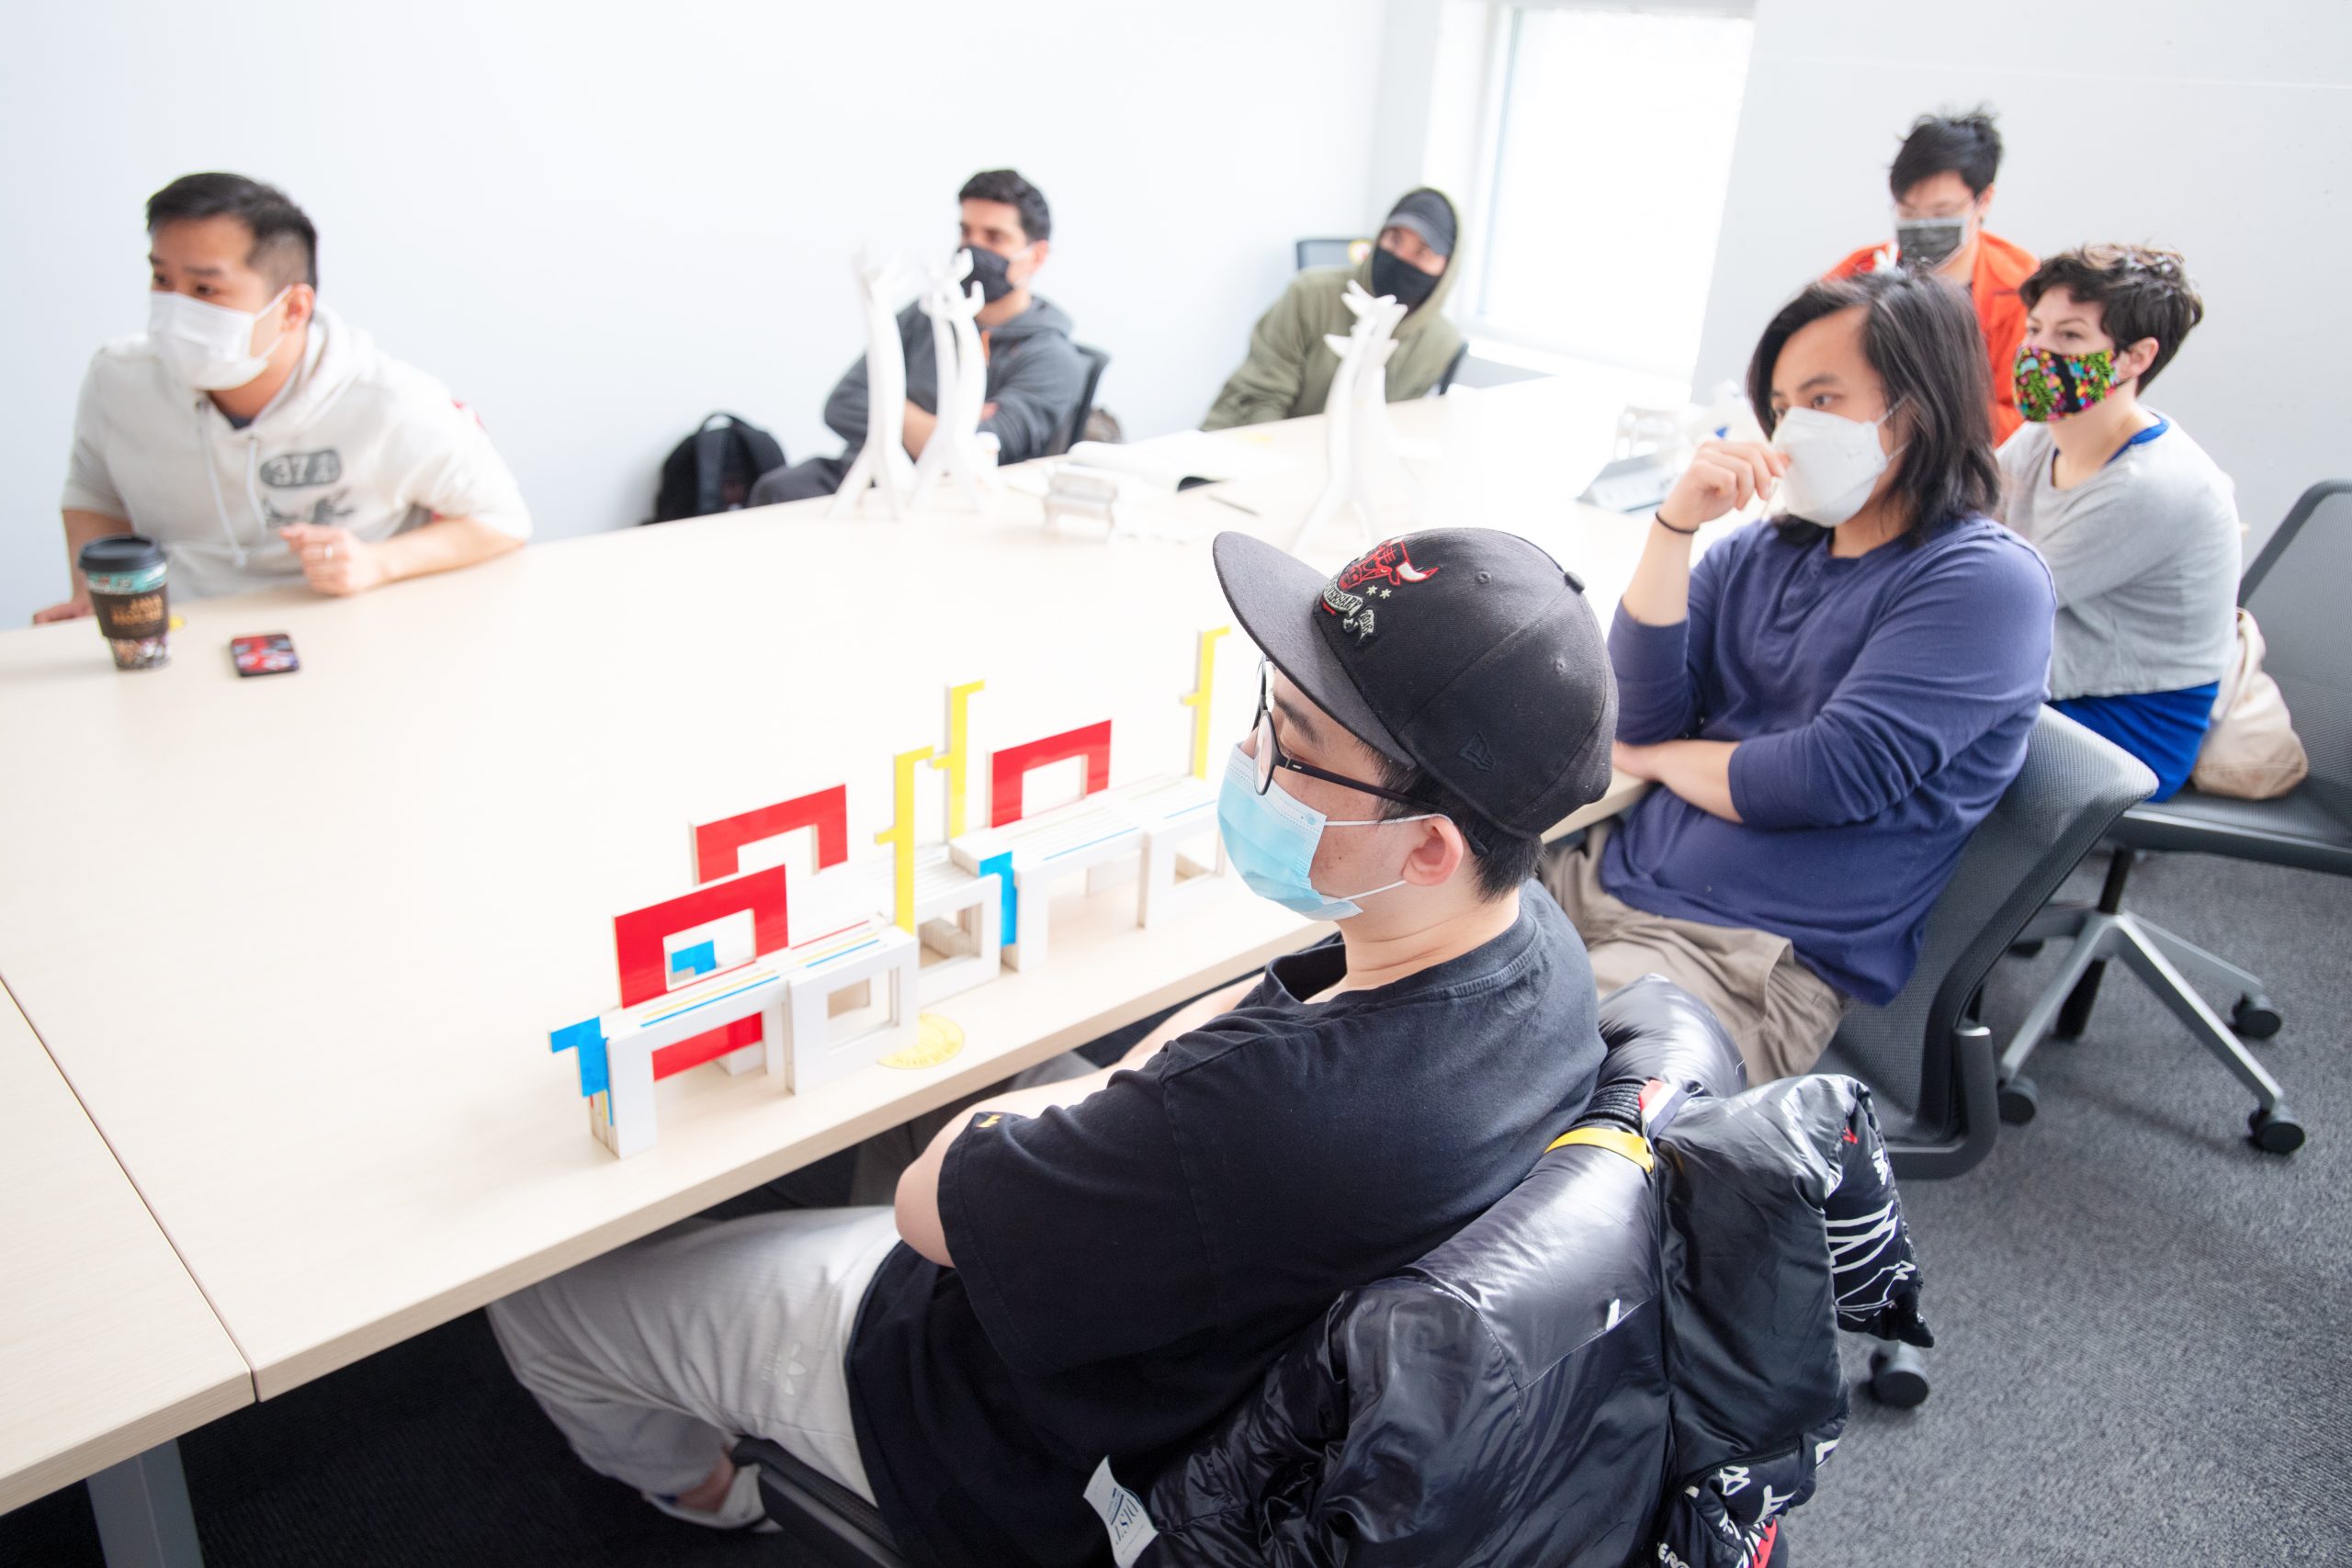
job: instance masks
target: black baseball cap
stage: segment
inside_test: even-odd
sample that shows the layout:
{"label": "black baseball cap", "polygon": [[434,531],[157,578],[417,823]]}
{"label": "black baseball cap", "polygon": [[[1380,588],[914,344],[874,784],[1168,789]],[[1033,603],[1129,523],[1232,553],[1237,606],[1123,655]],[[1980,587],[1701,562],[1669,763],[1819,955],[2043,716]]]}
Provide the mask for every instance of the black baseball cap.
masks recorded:
{"label": "black baseball cap", "polygon": [[1449,528],[1408,534],[1378,545],[1326,580],[1310,566],[1251,536],[1226,531],[1215,539],[1214,558],[1224,593],[1252,641],[1317,705],[1384,756],[1425,771],[1506,832],[1534,838],[1607,791],[1616,722],[1616,690],[1601,630],[1577,581],[1540,547],[1514,535],[1484,528]]}

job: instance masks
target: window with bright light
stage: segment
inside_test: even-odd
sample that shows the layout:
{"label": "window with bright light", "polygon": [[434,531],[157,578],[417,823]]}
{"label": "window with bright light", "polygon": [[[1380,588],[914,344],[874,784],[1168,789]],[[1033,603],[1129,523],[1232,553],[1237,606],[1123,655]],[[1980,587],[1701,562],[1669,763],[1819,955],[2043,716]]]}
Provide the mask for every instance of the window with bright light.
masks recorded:
{"label": "window with bright light", "polygon": [[1502,105],[1498,122],[1473,329],[1493,337],[1609,367],[1685,379],[1696,358],[1754,26],[1743,5],[1623,3],[1510,6]]}

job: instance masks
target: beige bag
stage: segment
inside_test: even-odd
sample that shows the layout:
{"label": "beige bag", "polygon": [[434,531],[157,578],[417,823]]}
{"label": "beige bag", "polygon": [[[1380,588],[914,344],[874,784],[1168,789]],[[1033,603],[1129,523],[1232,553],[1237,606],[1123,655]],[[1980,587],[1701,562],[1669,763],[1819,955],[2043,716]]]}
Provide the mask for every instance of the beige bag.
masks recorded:
{"label": "beige bag", "polygon": [[2217,716],[2203,742],[2189,780],[2194,788],[2213,794],[2250,799],[2268,799],[2289,793],[2308,775],[2308,761],[2275,681],[2261,669],[2266,645],[2255,619],[2243,607],[2236,611],[2235,653],[2221,683],[2214,710]]}

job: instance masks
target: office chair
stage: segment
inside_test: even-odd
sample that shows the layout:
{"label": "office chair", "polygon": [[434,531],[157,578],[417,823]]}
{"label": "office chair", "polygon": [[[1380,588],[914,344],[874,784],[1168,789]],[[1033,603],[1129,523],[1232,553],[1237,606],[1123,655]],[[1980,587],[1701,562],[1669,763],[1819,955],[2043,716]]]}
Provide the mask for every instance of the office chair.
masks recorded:
{"label": "office chair", "polygon": [[1070,447],[1084,437],[1084,431],[1093,411],[1102,377],[1111,359],[1106,351],[1082,344],[1073,344],[1087,364],[1080,398],[1069,419],[1057,431],[1042,456],[1053,457],[1066,455]]}
{"label": "office chair", "polygon": [[[2046,706],[2037,716],[2023,768],[1964,847],[1952,878],[1929,914],[1917,966],[1904,989],[1887,1005],[1849,1008],[1815,1071],[1851,1075],[1871,1087],[1894,1171],[1900,1179],[1945,1179],[1964,1173],[1991,1152],[1998,1123],[1996,1064],[1990,1031],[1976,1017],[1977,996],[1991,970],[2079,862],[2128,808],[2154,790],[2156,778],[2138,759]],[[1872,1353],[1872,1390],[1883,1402],[1904,1407],[1922,1402],[1929,1392],[1924,1363],[1917,1352],[1905,1347]]]}
{"label": "office chair", "polygon": [[[1149,1561],[1193,1564],[1320,1560],[1354,1533],[1388,1543],[1387,1556],[1360,1541],[1366,1559],[1393,1561],[1410,1540],[1487,1538],[1487,1560],[1555,1562],[1562,1568],[1621,1568],[1657,1522],[1676,1425],[1663,1324],[1673,1309],[1661,1281],[1664,1190],[1620,1151],[1586,1145],[1544,1150],[1518,1188],[1421,1261],[1343,1299],[1280,1356],[1261,1388],[1214,1427],[1149,1489],[1161,1540]],[[1689,996],[1653,976],[1603,998],[1600,1031],[1611,1047],[1602,1082],[1661,1079],[1724,1098],[1740,1090],[1739,1058],[1717,1023]],[[736,1462],[757,1466],[767,1515],[808,1558],[832,1568],[898,1568],[905,1560],[873,1507],[768,1441],[739,1443]],[[1277,1555],[1258,1537],[1259,1513],[1192,1490],[1199,1472],[1247,1486],[1289,1475],[1293,1461],[1307,1469],[1297,1488],[1330,1492],[1329,1507],[1268,1509],[1289,1548]],[[1235,1457],[1287,1427],[1267,1411],[1300,1417],[1302,1398],[1344,1431],[1298,1437],[1299,1450],[1242,1463]],[[1573,1495],[1591,1540],[1553,1540],[1566,1521],[1541,1506],[1497,1506],[1502,1496],[1531,1500]],[[1458,1478],[1449,1501],[1389,1479],[1417,1456]],[[1791,1373],[1783,1404],[1819,1404],[1835,1364]],[[1459,1355],[1393,1355],[1396,1346],[1459,1345]],[[1771,1316],[1776,1335],[1794,1322],[1784,1301]],[[1734,1201],[1751,1218],[1771,1205]]]}
{"label": "office chair", "polygon": [[[2000,1107],[2004,1119],[2018,1124],[2032,1119],[2039,1097],[2021,1068],[2043,1036],[2077,1037],[2086,1026],[2107,961],[2120,958],[2259,1101],[2248,1117],[2249,1139],[2267,1153],[2290,1154],[2305,1141],[2305,1132],[2282,1101],[2282,1089],[2243,1043],[2274,1036],[2282,1021],[2258,976],[2120,908],[2131,867],[2142,852],[2194,852],[2352,876],[2352,640],[2341,632],[2343,584],[2352,580],[2352,479],[2315,484],[2301,495],[2242,580],[2238,601],[2261,625],[2267,648],[2265,668],[2277,682],[2311,761],[2311,775],[2291,793],[2269,801],[2247,801],[2184,790],[2167,802],[2134,806],[2107,835],[2115,851],[2098,904],[2054,906],[2029,926],[2024,941],[2072,938],[2064,967],[2030,1012],[2000,1060]],[[2215,1003],[2228,1007],[2226,1024]]]}
{"label": "office chair", "polygon": [[1469,355],[1469,345],[1465,341],[1449,361],[1440,378],[1432,389],[1430,396],[1444,397]]}
{"label": "office chair", "polygon": [[1369,242],[1360,239],[1325,237],[1298,239],[1295,243],[1295,270],[1301,271],[1322,266],[1353,266],[1360,258],[1357,247],[1368,245]]}
{"label": "office chair", "polygon": [[909,1568],[876,1506],[814,1469],[770,1439],[746,1438],[738,1443],[731,1456],[737,1465],[759,1469],[759,1483],[768,1519],[775,1523],[783,1537],[826,1568]]}

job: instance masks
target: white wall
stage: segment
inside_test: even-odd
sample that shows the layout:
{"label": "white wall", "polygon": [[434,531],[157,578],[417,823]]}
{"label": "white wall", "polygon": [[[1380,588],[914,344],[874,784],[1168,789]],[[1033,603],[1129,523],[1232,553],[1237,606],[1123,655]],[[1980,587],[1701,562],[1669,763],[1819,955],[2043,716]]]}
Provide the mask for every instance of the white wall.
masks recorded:
{"label": "white wall", "polygon": [[[1375,205],[1390,202],[1416,186],[1431,185],[1450,196],[1464,220],[1452,264],[1469,273],[1478,265],[1488,111],[1487,78],[1493,60],[1493,8],[1483,0],[1386,0],[1379,91],[1368,148],[1368,191]],[[1449,298],[1448,314],[1460,321],[1471,291],[1458,282]]]}
{"label": "white wall", "polygon": [[1994,104],[2007,145],[1989,227],[2042,254],[2094,240],[2155,242],[2184,252],[2208,315],[2151,390],[2151,401],[2180,421],[2236,479],[2241,512],[2257,547],[2308,482],[2352,472],[2345,368],[2352,363],[2352,313],[2343,309],[2343,261],[2352,249],[2352,13],[2343,0],[2136,0],[2135,5],[2056,6],[2046,0],[1980,0],[1963,10],[1871,0],[1762,0],[1695,385],[1741,373],[1758,332],[1779,303],[1855,246],[1889,234],[1885,168],[1912,117],[1948,106]]}
{"label": "white wall", "polygon": [[1113,360],[1099,396],[1136,436],[1194,423],[1245,350],[1247,328],[1288,277],[1295,236],[1358,231],[1378,217],[1365,177],[1384,17],[1363,0],[1191,0],[1180,8],[1065,0],[792,4],[721,0],[688,6],[474,0],[338,6],[263,0],[212,17],[148,0],[15,6],[0,66],[0,297],[9,300],[9,363],[0,422],[0,626],[16,626],[66,588],[57,506],[76,386],[95,345],[144,325],[142,199],[178,173],[222,167],[280,184],[320,226],[323,299],[476,407],[516,473],[546,539],[624,525],[649,513],[660,457],[708,410],[727,408],[772,427],[796,458],[838,448],[819,417],[826,390],[862,348],[847,258],[863,239],[927,259],[954,243],[954,190],[976,168],[1011,164],[1036,181],[1054,205],[1056,252],[1039,285]]}

